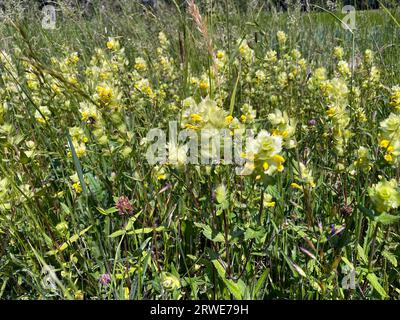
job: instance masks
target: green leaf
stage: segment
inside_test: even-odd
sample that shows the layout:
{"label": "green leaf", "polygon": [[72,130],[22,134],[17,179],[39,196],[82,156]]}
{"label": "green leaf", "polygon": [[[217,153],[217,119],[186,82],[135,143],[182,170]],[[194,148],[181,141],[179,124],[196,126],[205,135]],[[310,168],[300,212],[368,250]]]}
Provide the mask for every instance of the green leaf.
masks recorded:
{"label": "green leaf", "polygon": [[395,267],[397,267],[398,263],[397,265],[397,260],[395,255],[385,250],[386,251],[382,251],[384,252],[382,253],[385,258]]}
{"label": "green leaf", "polygon": [[200,223],[195,222],[194,224],[198,227],[202,229],[202,232],[205,237],[210,240],[214,242],[223,242],[225,241],[224,237],[222,233],[218,233],[214,235],[212,230],[210,226]]}
{"label": "green leaf", "polygon": [[63,211],[68,215],[72,214],[71,213],[71,211],[69,207],[65,204],[61,202],[60,204],[62,208]]}
{"label": "green leaf", "polygon": [[75,242],[89,230],[93,227],[92,226],[91,224],[90,226],[84,229],[78,233],[71,236],[67,241],[60,245],[58,249],[52,250],[47,252],[47,255],[54,255],[58,253],[59,252],[63,251],[68,248],[71,244]]}
{"label": "green leaf", "polygon": [[245,241],[252,239],[259,238],[263,237],[265,235],[265,231],[262,227],[257,230],[255,230],[251,228],[249,228],[245,231],[244,238]]}
{"label": "green leaf", "polygon": [[306,273],[304,271],[301,267],[296,264],[292,262],[294,268],[301,276],[306,277],[307,277]]}
{"label": "green leaf", "polygon": [[287,255],[282,252],[283,255],[285,259],[293,273],[295,275],[299,274],[304,277],[308,277],[307,276],[301,267],[291,261],[287,256]]}
{"label": "green leaf", "polygon": [[109,236],[110,238],[114,238],[125,234],[127,232],[125,231],[127,230],[124,229],[116,231]]}
{"label": "green leaf", "polygon": [[242,290],[241,289],[239,284],[230,279],[226,279],[226,271],[218,260],[214,259],[212,262],[218,274],[223,281],[226,286],[231,294],[233,295],[235,299],[240,300],[243,298]]}
{"label": "green leaf", "polygon": [[242,299],[242,295],[240,287],[238,283],[236,283],[232,280],[223,279],[223,280],[231,294],[233,295],[235,299],[240,300]]}
{"label": "green leaf", "polygon": [[342,262],[343,260],[347,266],[351,268],[350,269],[354,270],[355,269],[354,266],[346,257],[342,256],[341,258]]}
{"label": "green leaf", "polygon": [[254,296],[257,296],[260,291],[262,286],[264,283],[269,272],[269,269],[265,269],[258,280],[254,290]]}
{"label": "green leaf", "polygon": [[366,216],[372,219],[375,219],[376,217],[375,213],[371,210],[360,205],[358,205],[359,210]]}
{"label": "green leaf", "polygon": [[99,207],[96,207],[96,208],[100,213],[104,215],[108,215],[112,213],[116,212],[119,210],[115,207],[112,207],[108,209],[104,209]]}
{"label": "green leaf", "polygon": [[361,258],[364,263],[367,263],[368,261],[367,257],[363,248],[362,248],[358,243],[357,248],[358,257]]}
{"label": "green leaf", "polygon": [[396,216],[385,213],[383,213],[381,214],[375,218],[375,221],[379,222],[385,225],[391,224],[397,222],[400,218],[400,216]]}
{"label": "green leaf", "polygon": [[219,261],[215,259],[213,259],[212,262],[219,276],[223,279],[225,279],[226,272],[225,270]]}
{"label": "green leaf", "polygon": [[369,273],[367,276],[367,278],[369,282],[372,286],[382,297],[382,298],[386,298],[387,296],[387,295],[384,289],[380,284],[378,280],[378,279],[374,273]]}
{"label": "green leaf", "polygon": [[127,233],[128,235],[137,234],[147,234],[152,232],[157,231],[157,232],[165,230],[165,227],[163,226],[159,226],[161,227],[153,228],[147,227],[134,230],[131,231]]}

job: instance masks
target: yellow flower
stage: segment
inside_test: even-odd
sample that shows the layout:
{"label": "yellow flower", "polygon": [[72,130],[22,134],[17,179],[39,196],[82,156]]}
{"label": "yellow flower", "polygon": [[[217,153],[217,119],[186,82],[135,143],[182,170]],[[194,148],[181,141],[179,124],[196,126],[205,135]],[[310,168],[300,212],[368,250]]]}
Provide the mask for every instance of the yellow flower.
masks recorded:
{"label": "yellow flower", "polygon": [[271,208],[275,207],[276,204],[274,200],[273,202],[273,197],[269,194],[265,194],[264,199],[264,201],[263,202],[265,207],[269,207]]}
{"label": "yellow flower", "polygon": [[72,186],[76,193],[80,193],[82,192],[82,188],[79,182],[75,182]]}
{"label": "yellow flower", "polygon": [[365,50],[364,56],[364,60],[366,64],[371,64],[373,61],[373,53],[370,49],[366,49],[368,50]]}
{"label": "yellow flower", "polygon": [[86,147],[84,143],[80,143],[75,146],[76,142],[73,142],[76,153],[78,158],[79,158],[86,154]]}
{"label": "yellow flower", "polygon": [[75,293],[74,298],[77,300],[82,300],[84,299],[84,295],[82,291],[81,290],[77,290]]}
{"label": "yellow flower", "polygon": [[228,126],[231,122],[232,124],[233,118],[233,116],[229,115],[230,116],[225,117],[225,122]]}
{"label": "yellow flower", "polygon": [[394,86],[391,91],[392,91],[392,94],[390,100],[390,105],[395,108],[396,111],[400,111],[400,86]]}
{"label": "yellow flower", "polygon": [[387,212],[391,210],[391,209],[395,209],[399,207],[400,203],[400,193],[398,189],[398,185],[396,179],[389,180],[391,181],[382,180],[368,189],[369,195],[378,213]]}
{"label": "yellow flower", "polygon": [[293,187],[291,188],[302,190],[302,186],[301,186],[298,184],[294,182],[293,183],[292,182],[290,186]]}
{"label": "yellow flower", "polygon": [[108,49],[114,51],[119,50],[120,46],[119,42],[112,38],[109,38],[109,40],[106,44]]}
{"label": "yellow flower", "polygon": [[336,56],[334,57],[338,59],[342,59],[344,55],[344,52],[343,48],[338,46],[339,47],[335,47],[333,53],[333,55]]}
{"label": "yellow flower", "polygon": [[196,130],[199,128],[197,126],[190,124],[185,124],[185,128],[187,129]]}
{"label": "yellow flower", "polygon": [[69,64],[75,64],[79,61],[79,57],[77,52],[73,52],[67,59],[67,64],[66,62],[67,66]]}
{"label": "yellow flower", "polygon": [[209,81],[205,80],[201,80],[199,84],[200,89],[205,91],[208,90],[209,86]]}
{"label": "yellow flower", "polygon": [[276,35],[277,35],[277,39],[279,44],[281,47],[285,45],[287,38],[286,34],[282,31],[278,31]]}
{"label": "yellow flower", "polygon": [[385,139],[384,139],[380,141],[380,145],[382,148],[386,148],[390,145],[390,141]]}
{"label": "yellow flower", "polygon": [[100,98],[100,101],[104,103],[105,104],[109,104],[111,101],[113,97],[113,92],[112,88],[105,86],[100,86],[100,85],[96,87],[97,92]]}
{"label": "yellow flower", "polygon": [[336,112],[336,108],[334,107],[329,107],[329,108],[326,112],[329,117],[333,117],[334,116]]}
{"label": "yellow flower", "polygon": [[222,59],[225,57],[225,52],[221,50],[218,50],[217,54],[216,55],[217,58],[221,60]]}
{"label": "yellow flower", "polygon": [[385,154],[384,157],[384,159],[388,162],[392,162],[393,161],[393,157],[389,154]]}
{"label": "yellow flower", "polygon": [[197,114],[191,114],[191,116],[190,116],[192,121],[195,122],[201,122],[202,120],[202,119],[201,115]]}
{"label": "yellow flower", "polygon": [[139,57],[135,59],[135,63],[134,68],[138,71],[143,71],[147,70],[147,66],[146,61],[141,57]]}
{"label": "yellow flower", "polygon": [[50,110],[45,106],[40,106],[38,111],[37,109],[36,113],[35,111],[35,116],[36,120],[40,123],[44,123],[50,118],[51,114]]}

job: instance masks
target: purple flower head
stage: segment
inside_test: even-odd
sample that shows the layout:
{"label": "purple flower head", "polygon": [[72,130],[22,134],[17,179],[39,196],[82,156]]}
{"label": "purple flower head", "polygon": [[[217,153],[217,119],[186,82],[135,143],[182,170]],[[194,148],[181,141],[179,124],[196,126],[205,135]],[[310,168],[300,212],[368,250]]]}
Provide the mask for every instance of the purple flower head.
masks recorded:
{"label": "purple flower head", "polygon": [[99,282],[103,285],[107,285],[111,282],[111,278],[109,274],[107,273],[103,274],[99,277]]}
{"label": "purple flower head", "polygon": [[308,125],[311,126],[315,126],[317,122],[315,119],[311,119],[308,121]]}
{"label": "purple flower head", "polygon": [[129,200],[126,196],[122,196],[120,197],[119,197],[116,204],[116,208],[117,208],[120,215],[124,215],[126,214],[130,215],[133,214],[133,208]]}
{"label": "purple flower head", "polygon": [[331,224],[330,229],[330,234],[328,235],[328,239],[329,239],[334,236],[340,236],[342,235],[344,231],[346,226],[345,224],[337,226],[335,224]]}

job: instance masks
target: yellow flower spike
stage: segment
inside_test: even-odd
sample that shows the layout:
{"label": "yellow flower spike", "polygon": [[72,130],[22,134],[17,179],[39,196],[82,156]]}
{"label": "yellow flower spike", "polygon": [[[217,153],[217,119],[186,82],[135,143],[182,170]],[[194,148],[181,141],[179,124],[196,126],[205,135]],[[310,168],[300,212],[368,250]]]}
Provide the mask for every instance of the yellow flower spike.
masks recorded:
{"label": "yellow flower spike", "polygon": [[264,171],[267,171],[269,167],[269,166],[268,162],[265,162],[264,161],[263,166]]}
{"label": "yellow flower spike", "polygon": [[282,172],[284,170],[284,166],[281,164],[280,164],[277,169],[278,172]]}
{"label": "yellow flower spike", "polygon": [[242,115],[241,117],[241,121],[244,123],[245,123],[247,119],[246,115]]}

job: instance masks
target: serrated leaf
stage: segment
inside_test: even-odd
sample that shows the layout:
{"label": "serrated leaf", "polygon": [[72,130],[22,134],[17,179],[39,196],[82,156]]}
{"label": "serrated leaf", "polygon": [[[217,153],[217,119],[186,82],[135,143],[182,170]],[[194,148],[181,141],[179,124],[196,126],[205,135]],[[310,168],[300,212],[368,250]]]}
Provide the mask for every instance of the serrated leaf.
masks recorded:
{"label": "serrated leaf", "polygon": [[391,253],[385,250],[386,251],[382,251],[384,252],[382,253],[385,258],[395,267],[397,267],[398,263],[397,265],[397,260],[394,254]]}
{"label": "serrated leaf", "polygon": [[364,263],[367,263],[368,261],[367,257],[364,250],[361,246],[361,245],[358,244],[357,246],[357,250],[358,256]]}
{"label": "serrated leaf", "polygon": [[400,218],[400,216],[396,216],[385,213],[383,213],[381,214],[375,218],[375,221],[379,222],[385,225],[391,224],[397,222]]}

